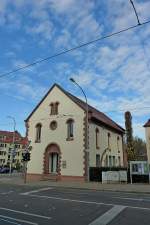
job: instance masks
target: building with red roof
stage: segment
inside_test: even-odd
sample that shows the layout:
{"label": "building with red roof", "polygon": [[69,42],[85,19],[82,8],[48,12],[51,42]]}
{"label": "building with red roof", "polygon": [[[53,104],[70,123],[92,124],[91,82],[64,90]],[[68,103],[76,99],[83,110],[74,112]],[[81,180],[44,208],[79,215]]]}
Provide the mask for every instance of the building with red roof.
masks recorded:
{"label": "building with red roof", "polygon": [[[22,137],[20,133],[17,131],[15,131],[15,133],[10,131],[6,131],[0,130],[0,166],[8,165],[12,158],[13,165],[15,168],[16,164],[21,164],[22,162],[22,153],[24,149],[28,142],[27,138],[26,137]],[[14,139],[14,146],[13,143],[13,137]]]}
{"label": "building with red roof", "polygon": [[95,167],[108,166],[113,167],[124,166],[124,158],[123,139],[125,130],[119,125],[105,114],[88,104],[88,152],[86,149],[86,113],[87,106],[85,102],[65,90],[57,84],[54,84],[26,119],[27,136],[31,143],[32,148],[31,155],[31,159],[28,163],[28,179],[50,179],[54,177],[57,179],[66,180],[87,180],[87,172],[89,167]]}

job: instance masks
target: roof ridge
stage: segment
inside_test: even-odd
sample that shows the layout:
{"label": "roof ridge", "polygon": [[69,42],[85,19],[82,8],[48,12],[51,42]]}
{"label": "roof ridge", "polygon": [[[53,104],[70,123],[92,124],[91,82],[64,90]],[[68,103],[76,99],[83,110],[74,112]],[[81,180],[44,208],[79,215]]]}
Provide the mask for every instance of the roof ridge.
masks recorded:
{"label": "roof ridge", "polygon": [[[92,106],[89,104],[88,103],[88,107],[89,107],[97,111],[97,112],[102,114],[114,123],[120,128],[124,130],[124,128],[123,128],[114,121],[108,116],[107,115],[96,108]],[[70,93],[71,92],[66,91],[65,92],[75,98],[80,101],[84,104],[86,104],[84,101]],[[90,111],[89,109],[88,113]]]}

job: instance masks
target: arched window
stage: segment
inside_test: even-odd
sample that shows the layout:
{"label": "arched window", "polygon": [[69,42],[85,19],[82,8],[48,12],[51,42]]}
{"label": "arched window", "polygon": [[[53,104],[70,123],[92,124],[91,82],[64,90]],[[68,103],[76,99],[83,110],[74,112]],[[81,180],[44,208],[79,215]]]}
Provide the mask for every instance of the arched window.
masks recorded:
{"label": "arched window", "polygon": [[96,141],[96,149],[99,149],[99,129],[97,128],[95,129]]}
{"label": "arched window", "polygon": [[40,142],[41,140],[41,132],[42,124],[38,123],[36,126],[36,135],[35,142]]}
{"label": "arched window", "polygon": [[121,158],[122,157],[118,156],[118,166],[121,166]]}
{"label": "arched window", "polygon": [[58,113],[58,108],[59,102],[56,102],[55,105],[55,115],[59,114]]}
{"label": "arched window", "polygon": [[67,122],[67,140],[73,140],[74,134],[74,120],[72,119],[68,119],[70,120],[67,120],[66,124]]}
{"label": "arched window", "polygon": [[111,135],[112,134],[108,133],[108,148],[110,148],[110,139]]}
{"label": "arched window", "polygon": [[119,154],[120,152],[119,145],[119,141],[120,139],[118,135],[117,140],[117,148]]}
{"label": "arched window", "polygon": [[54,102],[56,103],[51,103],[50,106],[51,108],[50,115],[57,115],[58,113],[58,108],[59,102]]}

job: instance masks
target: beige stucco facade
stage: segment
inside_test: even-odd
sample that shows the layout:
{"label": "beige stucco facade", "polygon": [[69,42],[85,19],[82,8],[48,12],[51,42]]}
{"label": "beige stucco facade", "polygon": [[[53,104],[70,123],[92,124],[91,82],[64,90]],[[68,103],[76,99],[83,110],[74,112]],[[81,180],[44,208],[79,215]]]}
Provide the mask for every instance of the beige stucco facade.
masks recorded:
{"label": "beige stucco facade", "polygon": [[[83,176],[84,170],[84,163],[83,165],[84,157],[84,152],[83,129],[83,121],[85,114],[83,110],[66,96],[59,88],[55,87],[34,113],[28,122],[29,128],[28,139],[32,141],[31,143],[32,147],[31,158],[32,159],[28,164],[28,173],[37,174],[43,174],[43,166],[44,154],[46,149],[50,144],[54,143],[59,146],[61,153],[61,163],[65,161],[66,165],[64,169],[62,165],[61,166],[61,175],[74,176]],[[71,118],[74,120],[74,140],[67,141],[67,126],[66,121]],[[35,142],[36,129],[35,128],[37,123],[42,123],[41,138],[40,144]],[[50,115],[50,103],[59,101],[58,111],[59,111],[58,115]],[[57,123],[57,130],[50,130],[50,124],[54,119]]]}
{"label": "beige stucco facade", "polygon": [[[55,84],[53,87],[43,99],[36,108],[26,120],[27,130],[27,136],[31,143],[32,148],[31,155],[31,161],[29,161],[27,169],[28,177],[32,178],[37,175],[41,179],[44,174],[48,173],[52,175],[46,165],[49,161],[50,166],[50,161],[46,158],[50,156],[46,153],[49,152],[52,156],[52,153],[56,153],[55,147],[59,155],[59,177],[64,178],[80,178],[85,180],[86,172],[86,167],[85,136],[85,118],[86,114],[84,109],[70,98],[70,97]],[[105,149],[108,147],[108,132],[111,134],[110,141],[111,152],[109,152],[104,155],[104,159],[102,163],[104,164],[106,155],[111,156],[115,156],[115,166],[118,166],[118,155],[120,158],[120,165],[123,166],[123,152],[122,135],[113,130],[109,129],[104,126],[97,125],[89,120],[89,166],[96,166],[96,155],[100,154],[100,158]],[[73,119],[73,130],[74,134],[72,139],[68,140],[67,135],[67,123],[68,119]],[[51,105],[54,101],[58,103],[58,111],[57,115],[51,115],[50,111]],[[36,125],[40,123],[41,127],[41,138],[40,142],[36,142]],[[95,130],[97,127],[99,130],[99,149],[96,149],[95,141]],[[51,121],[56,121],[58,127],[54,130],[50,128]],[[119,136],[119,142],[116,141]],[[50,147],[54,147],[54,150]]]}
{"label": "beige stucco facade", "polygon": [[[101,165],[99,166],[122,166],[124,165],[123,158],[123,139],[122,141],[123,136],[120,134],[107,128],[106,127],[101,125],[102,126],[92,123],[90,123],[89,126],[89,135],[90,155],[90,165],[91,167],[95,167],[96,165],[96,155],[100,155]],[[99,131],[98,136],[98,149],[96,146],[96,129],[100,130]],[[110,133],[110,141],[109,139],[110,145],[109,144],[110,151],[108,148],[108,133]],[[106,149],[108,149],[104,155],[103,154],[103,159],[102,157],[101,159],[102,155]],[[115,163],[114,165],[113,158],[114,156],[115,158]],[[106,158],[108,158],[108,162],[106,162]]]}

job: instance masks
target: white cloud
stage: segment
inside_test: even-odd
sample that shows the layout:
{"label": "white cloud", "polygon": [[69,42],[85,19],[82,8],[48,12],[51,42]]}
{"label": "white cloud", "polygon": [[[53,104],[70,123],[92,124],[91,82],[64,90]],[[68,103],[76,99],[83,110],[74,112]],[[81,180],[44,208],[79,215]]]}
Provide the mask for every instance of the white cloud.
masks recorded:
{"label": "white cloud", "polygon": [[49,20],[40,22],[33,26],[32,27],[28,26],[26,28],[27,33],[39,35],[47,40],[51,40],[53,33],[53,23],[52,25],[51,21],[47,21]]}
{"label": "white cloud", "polygon": [[73,77],[77,82],[78,83],[82,86],[90,86],[92,82],[95,78],[95,75],[90,72],[85,71],[83,70],[79,70],[77,74],[72,74],[71,77]]}

